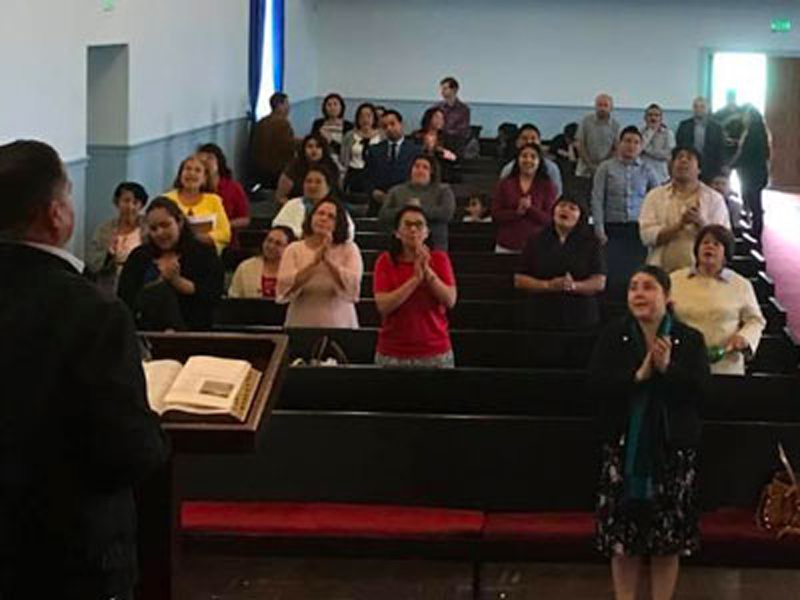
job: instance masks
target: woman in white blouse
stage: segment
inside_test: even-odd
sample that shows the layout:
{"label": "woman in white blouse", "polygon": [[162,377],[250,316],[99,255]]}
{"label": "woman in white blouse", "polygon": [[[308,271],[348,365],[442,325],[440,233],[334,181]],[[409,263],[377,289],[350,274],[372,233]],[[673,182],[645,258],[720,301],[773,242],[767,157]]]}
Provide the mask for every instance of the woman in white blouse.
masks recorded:
{"label": "woman in white blouse", "polygon": [[719,225],[709,225],[700,230],[694,248],[696,266],[675,271],[671,275],[674,312],[681,321],[697,329],[703,333],[708,350],[712,373],[744,375],[745,371],[744,358],[756,352],[765,323],[755,292],[750,281],[725,266],[732,259],[735,243],[734,237],[728,229]]}
{"label": "woman in white blouse", "polygon": [[347,238],[347,221],[345,208],[334,199],[325,199],[313,207],[303,226],[304,238],[290,245],[284,253],[278,272],[276,302],[289,304],[285,323],[285,327],[359,328],[355,305],[360,295],[360,284],[363,273],[363,264],[359,248]]}
{"label": "woman in white blouse", "polygon": [[[330,174],[326,169],[319,167],[311,167],[307,171],[303,181],[303,196],[291,199],[285,203],[272,222],[273,226],[283,226],[291,228],[297,238],[303,237],[303,225],[308,215],[319,202],[330,197],[334,187]],[[349,214],[345,213],[348,226],[348,239],[352,240],[355,232],[355,226]]]}
{"label": "woman in white blouse", "polygon": [[377,144],[384,139],[378,126],[378,118],[374,106],[370,103],[363,103],[357,109],[355,116],[355,128],[345,134],[341,146],[340,162],[345,172],[344,191],[350,193],[366,193],[368,186],[365,158],[365,152],[368,146]]}

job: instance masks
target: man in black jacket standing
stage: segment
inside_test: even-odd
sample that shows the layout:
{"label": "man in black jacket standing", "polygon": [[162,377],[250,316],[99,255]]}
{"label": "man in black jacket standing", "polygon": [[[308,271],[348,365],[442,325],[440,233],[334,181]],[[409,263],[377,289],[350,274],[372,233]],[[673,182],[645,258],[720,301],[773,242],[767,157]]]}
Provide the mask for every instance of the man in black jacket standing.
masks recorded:
{"label": "man in black jacket standing", "polygon": [[694,147],[701,155],[701,180],[708,185],[721,171],[724,164],[725,140],[722,128],[708,113],[708,107],[706,99],[698,96],[693,102],[693,117],[681,122],[676,133],[676,142],[678,147]]}
{"label": "man in black jacket standing", "polygon": [[51,598],[96,600],[131,597],[136,578],[136,521],[132,485],[165,459],[166,449],[158,421],[147,405],[145,382],[131,316],[120,301],[108,298],[81,276],[81,262],[64,249],[72,234],[74,221],[70,183],[58,154],[48,144],[32,141],[19,141],[0,146],[0,393],[0,599]]}

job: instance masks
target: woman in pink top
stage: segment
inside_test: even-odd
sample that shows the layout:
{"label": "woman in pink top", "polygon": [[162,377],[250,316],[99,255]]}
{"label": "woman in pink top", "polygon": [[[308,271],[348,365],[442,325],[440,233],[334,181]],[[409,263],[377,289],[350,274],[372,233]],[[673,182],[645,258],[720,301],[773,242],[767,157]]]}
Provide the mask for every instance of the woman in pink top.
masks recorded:
{"label": "woman in pink top", "polygon": [[348,222],[346,210],[338,201],[330,198],[321,201],[313,207],[303,225],[303,239],[290,245],[285,251],[278,271],[276,302],[289,304],[285,325],[289,327],[358,328],[358,321],[354,304],[358,301],[363,270],[363,264],[360,252],[355,243],[348,241]]}
{"label": "woman in pink top", "polygon": [[384,366],[411,367],[454,367],[454,361],[448,326],[447,310],[455,305],[457,297],[456,285],[450,260],[446,252],[430,249],[425,245],[429,232],[425,215],[420,206],[408,205],[397,213],[390,251],[382,253],[375,266],[374,279],[374,292],[376,304],[382,318],[375,358],[377,364]]}
{"label": "woman in pink top", "polygon": [[520,148],[511,174],[498,183],[492,201],[492,219],[497,225],[496,253],[521,252],[530,237],[536,234],[551,222],[552,209],[556,200],[556,191],[547,174],[541,148],[538,144],[527,144]]}

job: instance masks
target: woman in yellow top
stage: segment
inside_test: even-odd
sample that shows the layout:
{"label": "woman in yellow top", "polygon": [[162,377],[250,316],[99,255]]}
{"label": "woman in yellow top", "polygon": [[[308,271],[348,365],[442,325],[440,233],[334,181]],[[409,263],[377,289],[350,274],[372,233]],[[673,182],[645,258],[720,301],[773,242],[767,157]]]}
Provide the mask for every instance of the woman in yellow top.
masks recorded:
{"label": "woman in yellow top", "polygon": [[193,155],[183,160],[179,168],[174,184],[174,189],[163,195],[175,202],[182,210],[198,239],[209,244],[214,244],[218,253],[231,241],[231,229],[221,198],[216,194],[209,192],[209,180],[208,173],[204,164],[199,158]]}

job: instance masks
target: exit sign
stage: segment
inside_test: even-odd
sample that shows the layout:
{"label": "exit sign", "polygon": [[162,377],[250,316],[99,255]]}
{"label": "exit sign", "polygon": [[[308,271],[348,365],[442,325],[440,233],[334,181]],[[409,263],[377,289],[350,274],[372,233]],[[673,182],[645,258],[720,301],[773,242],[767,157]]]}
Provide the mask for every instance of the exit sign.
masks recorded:
{"label": "exit sign", "polygon": [[790,19],[773,19],[771,22],[771,31],[774,33],[785,33],[791,31],[792,24]]}
{"label": "exit sign", "polygon": [[103,12],[112,12],[115,10],[116,0],[101,0],[101,5]]}

